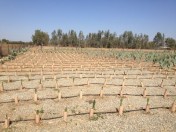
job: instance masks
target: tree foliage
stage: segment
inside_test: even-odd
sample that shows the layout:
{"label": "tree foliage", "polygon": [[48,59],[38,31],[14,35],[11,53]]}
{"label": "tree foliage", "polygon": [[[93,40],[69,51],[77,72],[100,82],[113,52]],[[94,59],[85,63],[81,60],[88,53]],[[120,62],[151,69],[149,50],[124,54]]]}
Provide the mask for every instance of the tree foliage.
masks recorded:
{"label": "tree foliage", "polygon": [[166,41],[164,35],[159,32],[157,32],[153,40],[154,41],[149,41],[149,36],[146,34],[135,34],[131,31],[126,31],[118,36],[115,32],[110,32],[110,30],[104,30],[106,31],[100,30],[95,33],[89,33],[86,35],[82,32],[84,31],[79,31],[77,35],[77,32],[74,30],[69,30],[69,31],[65,33],[60,29],[56,30],[54,30],[51,34],[51,38],[50,43],[56,45],[65,46],[82,47],[86,47],[105,48],[122,48],[141,49],[152,49],[157,48],[161,46],[168,46],[172,48],[175,48],[176,46],[176,41],[172,38],[166,38]]}
{"label": "tree foliage", "polygon": [[32,40],[34,44],[41,45],[47,45],[49,42],[49,37],[48,33],[44,32],[40,30],[35,30],[34,36],[33,34],[32,36]]}

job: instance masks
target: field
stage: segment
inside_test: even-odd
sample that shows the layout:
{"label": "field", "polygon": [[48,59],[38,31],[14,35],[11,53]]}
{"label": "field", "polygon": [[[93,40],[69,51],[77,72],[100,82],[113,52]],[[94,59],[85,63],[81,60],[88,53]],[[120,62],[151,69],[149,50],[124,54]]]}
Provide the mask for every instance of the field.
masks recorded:
{"label": "field", "polygon": [[[59,48],[55,50],[51,47],[44,47],[42,49],[34,47],[25,52],[17,56],[14,60],[7,61],[3,64],[0,65],[0,131],[16,131],[21,132],[47,131],[51,132],[66,131],[87,132],[106,131],[154,131],[158,132],[163,131],[172,132],[176,131],[176,67],[174,66],[168,69],[162,69],[158,63],[146,62],[145,60],[119,59],[113,56],[117,50],[95,49]],[[145,52],[153,52],[151,51],[142,51]],[[119,54],[119,58],[123,56]]]}
{"label": "field", "polygon": [[0,58],[2,56],[6,56],[10,54],[12,51],[13,50],[17,51],[20,50],[20,49],[25,47],[25,45],[19,44],[0,44]]}

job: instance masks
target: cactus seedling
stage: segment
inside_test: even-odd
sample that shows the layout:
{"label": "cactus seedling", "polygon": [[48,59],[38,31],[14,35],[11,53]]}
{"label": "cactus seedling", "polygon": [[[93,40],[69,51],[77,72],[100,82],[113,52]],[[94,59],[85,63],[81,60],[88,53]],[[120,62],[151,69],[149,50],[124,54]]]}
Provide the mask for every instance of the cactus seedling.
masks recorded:
{"label": "cactus seedling", "polygon": [[123,105],[123,98],[121,98],[120,101],[119,111],[118,111],[120,116],[123,115],[123,108],[124,110]]}
{"label": "cactus seedling", "polygon": [[120,101],[120,106],[122,106],[123,102],[123,98],[121,98]]}
{"label": "cactus seedling", "polygon": [[96,101],[94,100],[93,102],[92,109],[96,109],[95,108]]}
{"label": "cactus seedling", "polygon": [[39,109],[41,110],[36,110],[35,121],[37,125],[39,123],[41,118],[40,119],[40,114],[43,114],[44,112],[43,108]]}
{"label": "cactus seedling", "polygon": [[149,100],[151,99],[147,98],[147,105],[149,105]]}
{"label": "cactus seedling", "polygon": [[147,98],[147,102],[145,110],[147,114],[148,112],[149,114],[150,110],[149,98]]}

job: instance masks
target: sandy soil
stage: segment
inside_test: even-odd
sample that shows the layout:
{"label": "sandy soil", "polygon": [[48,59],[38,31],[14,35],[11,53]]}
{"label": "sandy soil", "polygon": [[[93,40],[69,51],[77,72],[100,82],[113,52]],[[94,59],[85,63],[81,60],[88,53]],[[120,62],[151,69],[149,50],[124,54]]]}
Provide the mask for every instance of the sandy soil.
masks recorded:
{"label": "sandy soil", "polygon": [[[60,50],[56,53],[51,53],[51,48],[45,48],[44,53],[38,51],[34,48],[24,54],[19,56],[14,60],[5,64],[0,66],[0,86],[4,88],[0,93],[0,131],[31,132],[31,131],[44,132],[53,132],[64,131],[68,132],[73,131],[87,132],[106,131],[154,131],[158,132],[163,131],[172,132],[176,131],[176,112],[172,113],[169,109],[176,98],[176,76],[174,71],[168,71],[167,76],[165,71],[162,71],[148,63],[143,62],[141,64],[144,68],[141,75],[141,66],[134,62],[134,67],[129,66],[130,62],[121,61],[110,58],[92,58],[83,53],[77,53],[67,49]],[[38,124],[35,123],[35,118],[36,110],[40,110],[43,109],[45,113],[40,113],[41,118],[41,122]],[[94,117],[89,120],[89,112],[92,107],[93,100],[96,100]],[[121,97],[123,100],[124,113],[121,117],[118,113]],[[4,123],[6,113],[10,119],[11,123],[8,128],[4,128]],[[148,98],[150,98],[149,103],[151,108],[149,113],[144,112]],[[63,111],[67,107],[68,116],[66,123],[63,119]],[[34,102],[34,97],[35,89],[37,89],[38,101]],[[19,103],[15,105],[14,98],[18,96]],[[62,98],[58,100],[58,91],[61,91]],[[143,92],[146,87],[147,97],[143,97]],[[162,96],[167,88],[167,94],[166,99]],[[100,92],[103,87],[103,97],[100,97]],[[83,95],[82,99],[80,99],[80,91],[82,91]],[[122,89],[122,97],[119,94]],[[42,66],[44,71],[41,73]],[[8,71],[6,68],[8,65]],[[124,81],[124,86],[122,86]]]}

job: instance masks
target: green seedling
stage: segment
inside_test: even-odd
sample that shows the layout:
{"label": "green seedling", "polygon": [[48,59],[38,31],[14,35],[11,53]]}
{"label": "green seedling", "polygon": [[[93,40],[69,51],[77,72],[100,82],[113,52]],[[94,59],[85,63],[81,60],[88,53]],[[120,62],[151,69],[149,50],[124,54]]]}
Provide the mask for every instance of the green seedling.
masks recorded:
{"label": "green seedling", "polygon": [[43,108],[39,109],[41,110],[36,110],[36,114],[38,115],[39,114],[43,114],[44,112]]}
{"label": "green seedling", "polygon": [[123,98],[121,98],[120,101],[120,106],[122,106],[123,102]]}
{"label": "green seedling", "polygon": [[147,98],[147,105],[149,105],[149,100],[151,99]]}
{"label": "green seedling", "polygon": [[95,108],[96,101],[94,100],[93,102],[92,109],[96,109]]}
{"label": "green seedling", "polygon": [[66,106],[64,110],[66,113],[68,110],[68,108]]}

